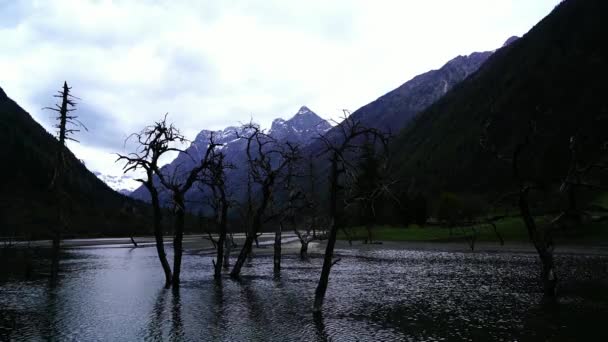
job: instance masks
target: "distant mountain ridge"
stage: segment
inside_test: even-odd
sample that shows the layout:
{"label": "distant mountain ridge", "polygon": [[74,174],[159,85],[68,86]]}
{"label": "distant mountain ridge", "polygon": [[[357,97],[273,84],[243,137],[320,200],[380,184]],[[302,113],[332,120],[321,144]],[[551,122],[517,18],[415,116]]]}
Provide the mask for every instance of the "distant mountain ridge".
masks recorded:
{"label": "distant mountain ridge", "polygon": [[329,130],[332,126],[325,120],[321,118],[315,113],[305,106],[302,106],[292,118],[286,121],[280,118],[274,120],[268,134],[280,141],[288,141],[302,145],[308,144],[315,138]]}
{"label": "distant mountain ridge", "polygon": [[[374,101],[354,111],[350,116],[353,120],[358,121],[365,126],[375,128],[388,133],[396,134],[410,123],[415,116],[440,99],[452,89],[479,69],[483,64],[495,51],[475,52],[465,56],[457,56],[438,69],[429,71],[414,77],[400,86],[380,97]],[[326,136],[330,139],[337,139],[340,133],[339,124],[327,132]],[[321,142],[317,142],[308,147],[309,153],[316,153],[324,147]],[[509,45],[519,38],[513,35],[502,46]]]}
{"label": "distant mountain ridge", "polygon": [[418,187],[432,191],[447,191],[477,193],[500,192],[512,187],[513,175],[509,164],[499,161],[481,146],[480,141],[484,128],[490,124],[489,136],[496,142],[495,150],[507,157],[524,140],[532,121],[537,132],[533,143],[535,155],[526,165],[531,174],[542,175],[543,181],[552,184],[561,180],[570,164],[570,137],[577,135],[580,149],[590,156],[594,153],[599,153],[608,138],[608,108],[605,97],[608,74],[608,51],[604,40],[608,33],[608,22],[604,16],[608,11],[608,2],[603,0],[568,0],[562,2],[548,15],[521,38],[495,52],[473,76],[469,77],[445,96],[417,116],[395,139],[397,176],[403,179],[415,179]]}
{"label": "distant mountain ridge", "polygon": [[[227,174],[227,183],[233,193],[238,197],[243,190],[245,180],[246,160],[246,142],[238,137],[246,134],[241,127],[229,126],[222,130],[215,131],[205,130],[200,131],[187,149],[185,153],[181,153],[170,163],[162,167],[161,171],[171,174],[177,173],[184,177],[200,160],[207,148],[211,134],[213,134],[215,142],[224,145],[220,147],[225,156],[225,161],[235,166],[236,170],[229,170]],[[315,138],[327,132],[332,127],[329,123],[307,107],[303,106],[288,121],[280,118],[275,119],[267,133],[279,142],[291,142],[303,146],[310,144]],[[149,200],[149,192],[141,186],[130,194],[131,197],[143,200]],[[192,188],[189,193],[190,200],[201,200],[200,189]]]}

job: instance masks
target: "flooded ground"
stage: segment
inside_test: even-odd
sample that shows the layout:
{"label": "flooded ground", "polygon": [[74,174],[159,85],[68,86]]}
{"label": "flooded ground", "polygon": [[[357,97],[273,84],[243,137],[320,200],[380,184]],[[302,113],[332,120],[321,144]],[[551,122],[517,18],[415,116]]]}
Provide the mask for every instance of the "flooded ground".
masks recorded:
{"label": "flooded ground", "polygon": [[293,254],[285,255],[281,277],[274,277],[271,256],[261,250],[244,271],[240,283],[226,277],[219,285],[212,280],[212,256],[202,250],[190,250],[184,258],[182,285],[178,292],[162,289],[163,278],[154,248],[94,247],[63,250],[60,277],[56,286],[51,286],[48,277],[49,263],[43,248],[37,249],[27,271],[18,266],[6,268],[0,279],[0,340],[113,341],[163,340],[206,341],[408,341],[475,341],[552,340],[557,341],[608,340],[608,331],[603,325],[608,313],[608,257],[597,254],[561,254],[557,256],[562,295],[557,303],[543,303],[537,280],[539,266],[535,254],[520,252],[467,252],[402,249],[390,246],[336,250],[341,260],[333,267],[323,317],[311,315],[312,300],[322,261],[320,255],[303,262]]}

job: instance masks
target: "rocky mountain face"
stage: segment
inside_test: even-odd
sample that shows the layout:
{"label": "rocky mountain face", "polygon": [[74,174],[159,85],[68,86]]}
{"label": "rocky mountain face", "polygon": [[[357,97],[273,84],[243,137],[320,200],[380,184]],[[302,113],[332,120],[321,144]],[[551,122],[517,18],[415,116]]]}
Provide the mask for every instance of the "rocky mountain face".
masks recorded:
{"label": "rocky mountain face", "polygon": [[[351,118],[360,122],[367,127],[373,127],[388,133],[396,134],[408,124],[415,116],[440,99],[458,84],[477,71],[484,62],[492,55],[494,51],[476,52],[466,56],[458,56],[449,61],[439,69],[430,71],[414,77],[397,88],[380,97],[376,100],[358,109],[351,114]],[[339,132],[338,126],[328,131],[327,137],[331,139],[337,139]],[[313,152],[320,150],[322,146],[320,142],[310,146],[309,150]],[[502,46],[510,44],[518,39],[518,37],[511,37]]]}
{"label": "rocky mountain face", "polygon": [[290,119],[286,121],[280,118],[275,119],[272,124],[269,134],[276,139],[280,141],[289,141],[301,145],[305,145],[314,140],[315,138],[329,130],[332,126],[313,112],[306,106],[302,106],[296,114]]}
{"label": "rocky mountain face", "polygon": [[[544,182],[546,187],[559,185],[570,166],[571,137],[577,136],[577,154],[585,154],[586,161],[592,161],[600,155],[606,156],[606,149],[602,150],[607,138],[608,116],[605,94],[608,71],[608,50],[603,38],[608,34],[608,22],[603,14],[608,13],[608,2],[601,0],[569,0],[560,3],[552,12],[521,38],[496,51],[475,74],[465,80],[440,100],[418,115],[395,139],[395,162],[398,179],[415,179],[416,185],[428,191],[446,191],[494,194],[512,189],[513,175],[510,163],[500,161],[479,143],[482,135],[489,140],[495,153],[510,157],[520,144],[532,136],[533,143],[528,145],[522,157],[520,173],[528,177],[536,177]],[[531,134],[531,122],[535,130]]]}
{"label": "rocky mountain face", "polygon": [[[170,163],[162,167],[160,171],[183,178],[199,162],[206,150],[212,133],[215,142],[223,145],[219,147],[225,155],[225,161],[234,165],[236,169],[227,171],[228,184],[231,188],[232,193],[237,196],[244,189],[246,170],[246,142],[238,136],[246,136],[247,132],[241,127],[231,126],[219,131],[202,130],[191,143],[186,152],[179,155]],[[308,145],[315,138],[329,130],[331,126],[328,122],[320,117],[306,106],[302,106],[294,116],[287,120],[279,118],[275,119],[267,133],[279,142],[284,142],[288,141],[303,146]],[[149,194],[145,188],[139,186],[130,196],[137,199],[148,200]],[[201,193],[199,189],[193,188],[188,195],[191,200],[200,200]]]}

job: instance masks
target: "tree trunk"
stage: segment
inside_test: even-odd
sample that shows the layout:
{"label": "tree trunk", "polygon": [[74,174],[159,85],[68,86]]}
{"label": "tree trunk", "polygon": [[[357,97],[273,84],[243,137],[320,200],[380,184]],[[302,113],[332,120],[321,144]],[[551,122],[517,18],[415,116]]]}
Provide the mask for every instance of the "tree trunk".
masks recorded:
{"label": "tree trunk", "polygon": [[223,200],[221,206],[221,211],[219,219],[219,239],[217,245],[217,254],[215,268],[214,278],[217,280],[221,279],[221,273],[223,262],[225,261],[224,256],[224,246],[226,243],[226,233],[227,205],[225,204],[225,200]]}
{"label": "tree trunk", "polygon": [[164,247],[163,233],[161,219],[162,221],[162,214],[159,201],[158,194],[155,189],[153,190],[149,188],[151,195],[151,199],[153,207],[154,225],[154,233],[156,244],[157,253],[163,269],[165,276],[165,288],[169,288],[171,286],[172,278],[172,272],[169,263],[167,259],[166,254]]}
{"label": "tree trunk", "polygon": [[237,278],[240,274],[241,269],[243,265],[246,260],[254,241],[253,234],[248,234],[245,241],[243,246],[240,252],[233,268],[230,274],[231,278]]}
{"label": "tree trunk", "polygon": [[366,243],[372,244],[372,225],[368,223],[366,226],[367,236]]}
{"label": "tree trunk", "polygon": [[246,236],[245,242],[240,252],[236,262],[230,274],[231,278],[238,278],[242,267],[246,259],[251,253],[254,240],[255,240],[257,244],[258,232],[262,226],[262,217],[265,211],[271,196],[271,187],[274,182],[269,182],[263,187],[262,194],[263,192],[262,202],[259,208],[257,209],[253,218],[251,226]]}
{"label": "tree trunk", "polygon": [[321,275],[318,285],[315,292],[315,298],[313,308],[313,312],[321,312],[324,299],[327,287],[332,264],[333,253],[335,245],[338,227],[337,224],[337,206],[338,184],[338,157],[335,153],[331,161],[330,188],[330,217],[332,221],[328,238]]}
{"label": "tree trunk", "polygon": [[224,269],[228,269],[230,265],[229,262],[231,249],[232,249],[232,240],[227,238],[225,241],[225,251],[223,255],[223,267]]}
{"label": "tree trunk", "polygon": [[542,264],[541,277],[543,284],[543,291],[545,296],[551,298],[555,297],[556,293],[557,278],[555,274],[554,267],[552,244],[551,238],[546,233],[542,234],[538,230],[529,208],[528,197],[528,189],[523,189],[520,194],[519,203],[520,211],[528,232],[529,236],[539,255]]}
{"label": "tree trunk", "polygon": [[300,257],[303,261],[304,260],[308,259],[308,249],[309,241],[307,240],[300,240],[301,244],[300,253]]}
{"label": "tree trunk", "polygon": [[315,293],[315,299],[313,308],[313,312],[321,312],[324,299],[329,279],[329,275],[332,267],[333,251],[335,246],[337,231],[337,226],[334,224],[332,224],[329,235],[320,279]]}
{"label": "tree trunk", "polygon": [[220,236],[218,242],[217,249],[217,253],[215,267],[214,278],[217,280],[221,279],[221,272],[224,259],[224,247],[226,236],[225,232],[220,232]]}
{"label": "tree trunk", "polygon": [[185,216],[183,199],[179,200],[180,199],[176,200],[176,205],[177,209],[175,213],[174,241],[173,245],[174,249],[174,264],[173,271],[172,284],[174,287],[178,287],[180,282],[181,264],[182,260],[183,246],[183,238],[184,220],[184,216]]}
{"label": "tree trunk", "polygon": [[554,298],[556,294],[557,277],[556,277],[554,269],[553,252],[549,250],[545,250],[541,255],[542,269],[543,290],[546,298]]}
{"label": "tree trunk", "polygon": [[60,251],[60,247],[61,235],[60,230],[57,230],[53,236],[52,242],[51,267],[51,283],[53,286],[57,282],[58,276],[59,267]]}
{"label": "tree trunk", "polygon": [[282,223],[280,223],[276,232],[275,231],[274,252],[274,272],[276,273],[280,273],[281,265],[281,245],[282,227]]}

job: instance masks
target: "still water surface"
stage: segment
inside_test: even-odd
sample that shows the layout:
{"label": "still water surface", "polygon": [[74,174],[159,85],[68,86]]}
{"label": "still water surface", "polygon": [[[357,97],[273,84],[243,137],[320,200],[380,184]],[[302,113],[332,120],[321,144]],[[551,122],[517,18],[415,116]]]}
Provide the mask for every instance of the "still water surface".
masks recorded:
{"label": "still water surface", "polygon": [[323,317],[313,317],[310,310],[322,259],[317,257],[305,262],[295,257],[285,256],[281,278],[273,277],[271,256],[257,256],[245,270],[241,282],[235,282],[226,277],[219,286],[212,280],[212,256],[193,253],[185,255],[181,287],[178,292],[162,289],[163,278],[154,248],[88,248],[64,250],[59,283],[53,288],[44,274],[49,262],[43,256],[36,259],[30,280],[25,280],[22,273],[4,274],[0,283],[0,340],[101,341],[325,341],[456,341],[545,340],[566,341],[587,340],[608,341],[605,319],[608,315],[607,256],[561,255],[557,258],[562,285],[559,303],[543,303],[537,280],[538,263],[534,254],[518,253],[471,253],[377,249],[364,251],[337,250],[342,260],[333,267]]}

